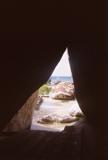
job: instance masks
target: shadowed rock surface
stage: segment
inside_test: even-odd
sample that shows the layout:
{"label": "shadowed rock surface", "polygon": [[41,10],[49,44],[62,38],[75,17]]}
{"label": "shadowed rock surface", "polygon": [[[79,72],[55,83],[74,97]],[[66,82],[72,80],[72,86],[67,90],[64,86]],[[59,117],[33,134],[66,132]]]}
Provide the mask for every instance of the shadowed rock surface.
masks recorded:
{"label": "shadowed rock surface", "polygon": [[[0,159],[4,160],[13,159],[33,159],[42,160],[57,159],[72,160],[70,159],[79,160],[99,160],[107,159],[107,142],[108,136],[107,131],[108,111],[107,113],[108,100],[108,86],[107,82],[108,74],[107,34],[107,25],[106,8],[107,4],[102,1],[95,0],[87,1],[84,0],[80,1],[51,1],[46,1],[32,2],[22,1],[20,5],[16,0],[13,4],[9,1],[9,5],[5,4],[3,10],[1,7],[0,22],[0,98],[0,155]],[[66,48],[68,49],[75,87],[75,95],[82,110],[86,117],[86,121],[77,126],[74,133],[70,128],[68,131],[60,133],[41,132],[35,133],[30,131],[26,132],[24,131],[16,134],[2,133],[2,131],[7,125],[13,117],[25,103],[34,91],[47,81]],[[79,138],[78,142],[73,140]]]}

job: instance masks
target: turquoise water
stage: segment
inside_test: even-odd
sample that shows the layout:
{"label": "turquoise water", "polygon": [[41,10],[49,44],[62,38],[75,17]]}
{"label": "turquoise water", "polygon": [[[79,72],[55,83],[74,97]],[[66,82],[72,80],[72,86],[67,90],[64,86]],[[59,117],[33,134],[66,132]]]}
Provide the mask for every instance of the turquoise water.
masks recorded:
{"label": "turquoise water", "polygon": [[67,82],[65,81],[73,82],[73,78],[71,77],[67,77],[61,76],[63,77],[56,76],[52,76],[51,78],[50,76],[50,80],[53,82],[60,81],[64,81]]}

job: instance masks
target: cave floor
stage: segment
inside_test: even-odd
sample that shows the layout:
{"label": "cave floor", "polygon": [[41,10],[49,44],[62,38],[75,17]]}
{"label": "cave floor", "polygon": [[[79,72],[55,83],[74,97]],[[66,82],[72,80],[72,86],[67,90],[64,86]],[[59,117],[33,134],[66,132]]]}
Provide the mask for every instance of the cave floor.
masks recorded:
{"label": "cave floor", "polygon": [[61,116],[67,116],[71,113],[74,112],[78,112],[82,110],[80,109],[78,104],[76,100],[55,100],[48,97],[43,97],[43,101],[40,105],[39,109],[34,111],[32,121],[31,130],[40,130],[55,131],[59,131],[59,132],[64,130],[65,126],[71,126],[75,124],[77,122],[65,123],[59,123],[57,122],[44,124],[38,123],[38,119],[39,120],[43,117],[49,115],[53,115],[55,114]]}

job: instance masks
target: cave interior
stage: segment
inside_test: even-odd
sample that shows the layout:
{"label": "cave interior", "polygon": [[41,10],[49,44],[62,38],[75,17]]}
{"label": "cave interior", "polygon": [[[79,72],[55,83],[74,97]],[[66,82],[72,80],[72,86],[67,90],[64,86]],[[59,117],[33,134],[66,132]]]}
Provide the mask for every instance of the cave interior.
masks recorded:
{"label": "cave interior", "polygon": [[[1,53],[0,62],[0,138],[0,159],[7,160],[23,159],[30,160],[36,159],[37,160],[56,160],[54,159],[63,160],[92,160],[107,159],[107,149],[106,145],[108,137],[107,136],[107,76],[108,62],[106,40],[106,10],[104,5],[98,1],[94,1],[89,3],[83,0],[84,1],[72,2],[46,2],[36,4],[34,8],[33,4],[24,3],[28,7],[23,7],[23,2],[20,8],[15,5],[14,2],[12,6],[2,8],[0,32],[0,55]],[[31,117],[33,109],[32,104],[36,98],[36,90],[47,81],[66,48],[68,49],[75,87],[75,94],[81,109],[83,112],[86,118],[77,125],[78,126],[66,127],[62,132],[34,131],[30,130],[31,122]],[[20,123],[24,122],[21,129],[15,132],[11,131],[12,130],[4,132],[6,127],[15,114],[19,122],[19,117],[16,113],[22,108]]]}

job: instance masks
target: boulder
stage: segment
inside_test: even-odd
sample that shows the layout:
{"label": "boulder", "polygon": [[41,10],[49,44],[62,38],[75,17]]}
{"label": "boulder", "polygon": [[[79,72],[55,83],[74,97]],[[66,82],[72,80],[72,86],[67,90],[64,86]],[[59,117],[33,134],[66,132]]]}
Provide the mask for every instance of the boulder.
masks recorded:
{"label": "boulder", "polygon": [[59,122],[64,123],[71,123],[76,121],[80,119],[77,117],[67,116],[65,117]]}
{"label": "boulder", "polygon": [[38,123],[45,124],[58,123],[71,123],[75,121],[79,120],[79,118],[75,116],[65,115],[59,115],[56,113],[54,114],[52,114],[45,116],[37,121]]}
{"label": "boulder", "polygon": [[45,124],[49,123],[53,123],[55,121],[54,117],[53,117],[49,115],[48,115],[46,116],[45,116],[37,121],[39,123]]}
{"label": "boulder", "polygon": [[50,97],[54,99],[67,100],[74,100],[75,98],[74,89],[74,85],[70,82],[61,82],[53,86],[52,91],[50,95]]}

